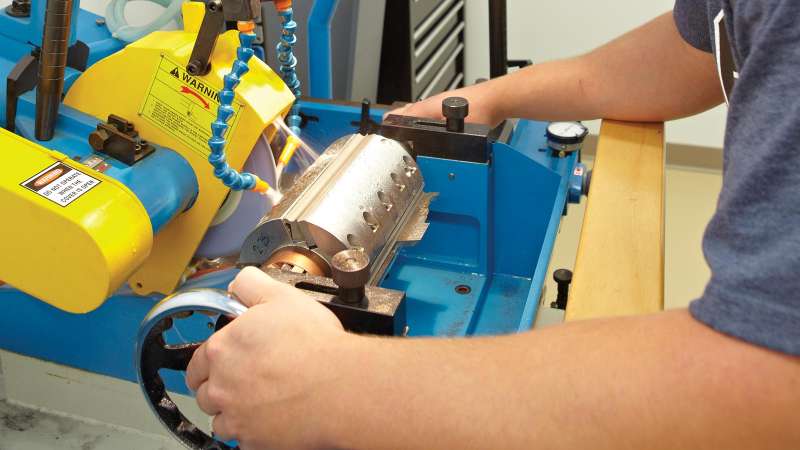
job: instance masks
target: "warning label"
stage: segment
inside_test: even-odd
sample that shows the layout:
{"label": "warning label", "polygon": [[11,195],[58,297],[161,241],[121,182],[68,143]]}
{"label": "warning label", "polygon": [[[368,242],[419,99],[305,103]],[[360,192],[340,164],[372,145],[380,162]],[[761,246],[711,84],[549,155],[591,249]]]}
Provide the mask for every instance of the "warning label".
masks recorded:
{"label": "warning label", "polygon": [[101,183],[100,180],[94,178],[78,170],[60,163],[56,163],[30,178],[22,183],[21,186],[63,207],[67,206],[82,196]]}
{"label": "warning label", "polygon": [[[187,73],[182,65],[162,56],[157,70],[140,111],[140,115],[165,132],[187,145],[205,158],[209,155],[208,141],[211,136],[211,123],[216,119],[219,102],[219,86],[212,86]],[[239,115],[242,105],[234,101],[233,105],[234,113],[229,122],[228,134],[237,126]]]}

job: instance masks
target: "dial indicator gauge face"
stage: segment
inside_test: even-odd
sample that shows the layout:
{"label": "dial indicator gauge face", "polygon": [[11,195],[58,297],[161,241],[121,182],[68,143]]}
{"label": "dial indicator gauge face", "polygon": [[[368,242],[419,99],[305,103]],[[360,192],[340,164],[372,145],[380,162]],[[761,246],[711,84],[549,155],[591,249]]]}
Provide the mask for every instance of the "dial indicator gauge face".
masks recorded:
{"label": "dial indicator gauge face", "polygon": [[563,139],[579,139],[583,137],[588,133],[588,129],[582,124],[578,122],[555,122],[548,125],[547,131],[550,136]]}

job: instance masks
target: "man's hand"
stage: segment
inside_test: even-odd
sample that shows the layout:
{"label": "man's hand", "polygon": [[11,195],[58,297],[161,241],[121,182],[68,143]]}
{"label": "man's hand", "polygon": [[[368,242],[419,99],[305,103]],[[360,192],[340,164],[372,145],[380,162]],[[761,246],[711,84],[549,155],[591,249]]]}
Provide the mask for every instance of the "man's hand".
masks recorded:
{"label": "man's hand", "polygon": [[187,369],[187,385],[196,393],[197,403],[204,412],[214,417],[212,430],[223,440],[237,439],[243,448],[318,448],[327,444],[322,425],[314,420],[324,414],[319,401],[338,382],[337,362],[342,362],[338,355],[349,346],[349,339],[358,339],[345,333],[337,318],[326,308],[296,289],[274,280],[253,267],[242,271],[231,284],[229,290],[251,309],[217,333],[198,349]]}

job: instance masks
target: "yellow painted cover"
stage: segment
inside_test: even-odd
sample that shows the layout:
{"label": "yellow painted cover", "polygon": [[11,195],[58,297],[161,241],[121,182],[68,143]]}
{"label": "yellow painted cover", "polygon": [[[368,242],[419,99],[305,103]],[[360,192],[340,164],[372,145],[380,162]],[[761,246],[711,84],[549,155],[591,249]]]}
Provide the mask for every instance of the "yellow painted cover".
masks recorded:
{"label": "yellow painted cover", "polygon": [[60,309],[75,313],[86,313],[97,308],[130,277],[150,253],[153,240],[151,224],[147,213],[134,194],[120,182],[69,159],[66,155],[49,150],[0,128],[0,145],[4,159],[0,167],[0,253],[0,279],[21,290]]}
{"label": "yellow painted cover", "polygon": [[[200,25],[204,9],[203,2],[191,2],[184,5],[185,30],[155,32],[90,67],[75,83],[66,96],[65,104],[102,120],[110,114],[116,114],[133,122],[143,138],[174,150],[186,158],[196,172],[199,184],[199,197],[192,208],[171,222],[156,236],[152,255],[128,282],[138,294],[157,292],[168,294],[174,290],[229,191],[215,178],[207,158],[209,154],[207,142],[218,104],[217,92],[223,85],[222,78],[230,70],[238,45],[238,32],[229,31],[219,37],[211,59],[212,71],[206,76],[194,77],[185,72]],[[235,113],[231,120],[226,151],[229,164],[237,170],[241,169],[260,135],[277,118],[286,114],[295,98],[276,73],[256,57],[249,62],[250,69],[236,90]]]}

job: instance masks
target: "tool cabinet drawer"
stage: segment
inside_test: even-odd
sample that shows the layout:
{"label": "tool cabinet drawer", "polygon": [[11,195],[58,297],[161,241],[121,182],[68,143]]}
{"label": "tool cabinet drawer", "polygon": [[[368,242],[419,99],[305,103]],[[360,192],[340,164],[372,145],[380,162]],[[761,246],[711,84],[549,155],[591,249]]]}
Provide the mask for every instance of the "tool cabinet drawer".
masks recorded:
{"label": "tool cabinet drawer", "polygon": [[460,39],[463,28],[459,27],[458,32],[451,35],[441,44],[437,50],[425,64],[416,72],[414,82],[415,85],[413,95],[415,97],[419,96],[426,87],[432,82],[438,71],[446,65],[450,60],[454,60],[460,53],[463,49],[463,44]]}
{"label": "tool cabinet drawer", "polygon": [[461,87],[464,79],[466,0],[388,0],[386,6],[378,98],[379,103],[390,104],[396,101],[408,102],[439,93],[452,87]]}
{"label": "tool cabinet drawer", "polygon": [[419,95],[417,100],[421,100],[442,92],[449,90],[451,86],[458,77],[462,75],[459,71],[457,60],[458,57],[463,50],[463,44],[459,46],[456,52],[453,53],[445,66],[439,69],[429,84]]}
{"label": "tool cabinet drawer", "polygon": [[[410,8],[411,24],[414,29],[418,28],[422,23],[442,2],[439,0],[408,0],[410,4]],[[398,0],[389,0],[393,2]]]}
{"label": "tool cabinet drawer", "polygon": [[449,9],[449,11],[437,21],[427,34],[415,41],[413,58],[414,62],[414,71],[427,61],[430,56],[446,41],[449,36],[458,31],[453,31],[460,27],[463,27],[463,22],[460,15],[464,7],[464,0],[455,3],[455,7]]}

